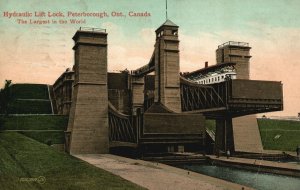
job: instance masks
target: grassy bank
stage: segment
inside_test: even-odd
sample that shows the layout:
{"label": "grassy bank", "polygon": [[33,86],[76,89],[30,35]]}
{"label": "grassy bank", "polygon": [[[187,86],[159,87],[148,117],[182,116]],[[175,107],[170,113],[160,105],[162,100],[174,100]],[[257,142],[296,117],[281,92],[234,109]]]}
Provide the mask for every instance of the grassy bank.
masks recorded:
{"label": "grassy bank", "polygon": [[50,115],[29,115],[27,116],[12,116],[0,117],[1,123],[0,130],[18,130],[18,132],[36,140],[42,143],[49,144],[63,144],[65,139],[64,134],[65,129],[66,131],[68,120],[68,116]]}
{"label": "grassy bank", "polygon": [[265,119],[258,119],[258,123],[262,141],[264,148],[264,149],[271,150],[293,151],[295,151],[296,147],[300,144],[300,122],[298,121],[283,120]]}
{"label": "grassy bank", "polygon": [[67,125],[68,121],[68,116],[56,115],[28,115],[26,116],[8,116],[2,117],[3,125],[4,126],[0,129],[7,130],[66,130]]}
{"label": "grassy bank", "polygon": [[215,120],[205,120],[205,124],[206,128],[207,129],[211,131],[215,131],[216,129],[216,124]]}
{"label": "grassy bank", "polygon": [[[259,119],[257,120],[258,124],[260,133],[263,146],[265,150],[272,150],[291,151],[295,151],[296,147],[300,144],[300,121],[283,120],[267,119]],[[206,120],[206,128],[212,131],[215,131],[215,121],[213,120]]]}
{"label": "grassy bank", "polygon": [[15,132],[0,132],[0,179],[1,189],[9,190],[30,189],[34,190],[37,189],[83,189],[91,190],[96,189],[141,189],[140,187],[110,173],[95,167],[69,155],[61,152],[56,151],[50,147]]}
{"label": "grassy bank", "polygon": [[13,99],[49,99],[48,90],[48,89],[47,85],[43,84],[14,84],[10,87],[11,89]]}
{"label": "grassy bank", "polygon": [[51,103],[49,99],[48,86],[44,84],[12,84],[7,90],[8,93],[5,97],[6,104],[3,104],[3,108],[2,113],[15,114],[51,114],[52,112]]}
{"label": "grassy bank", "polygon": [[51,102],[49,101],[30,100],[20,100],[16,99],[18,100],[12,100],[9,105],[8,112],[10,114],[50,114],[52,113]]}

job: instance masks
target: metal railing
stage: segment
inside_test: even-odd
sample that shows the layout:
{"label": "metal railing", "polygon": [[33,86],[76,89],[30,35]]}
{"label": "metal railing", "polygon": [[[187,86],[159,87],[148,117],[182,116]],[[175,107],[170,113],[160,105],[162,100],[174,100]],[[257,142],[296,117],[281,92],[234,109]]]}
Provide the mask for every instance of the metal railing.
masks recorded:
{"label": "metal railing", "polygon": [[231,45],[236,46],[238,46],[249,47],[249,43],[243,42],[227,41],[229,42],[226,42],[218,46],[218,48],[220,48]]}
{"label": "metal railing", "polygon": [[99,28],[87,27],[80,27],[79,30],[81,31],[85,31],[100,32],[106,32],[106,29]]}

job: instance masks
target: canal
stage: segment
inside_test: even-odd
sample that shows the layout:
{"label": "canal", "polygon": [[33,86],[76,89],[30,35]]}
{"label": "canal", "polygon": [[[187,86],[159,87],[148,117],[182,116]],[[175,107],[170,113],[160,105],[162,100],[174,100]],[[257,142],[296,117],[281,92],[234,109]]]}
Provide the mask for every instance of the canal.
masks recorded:
{"label": "canal", "polygon": [[209,164],[183,164],[176,167],[178,167],[206,175],[214,177],[235,183],[251,187],[255,189],[262,190],[284,190],[282,189],[291,190],[300,190],[300,178],[272,174],[260,172],[258,171],[256,172],[228,167],[211,165]]}

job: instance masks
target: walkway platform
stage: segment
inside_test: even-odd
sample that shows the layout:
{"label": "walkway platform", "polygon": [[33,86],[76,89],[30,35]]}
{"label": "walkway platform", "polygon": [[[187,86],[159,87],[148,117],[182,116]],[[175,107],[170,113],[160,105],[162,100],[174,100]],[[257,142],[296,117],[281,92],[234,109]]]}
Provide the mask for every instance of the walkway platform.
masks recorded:
{"label": "walkway platform", "polygon": [[217,164],[222,165],[234,167],[244,169],[255,170],[259,169],[259,171],[263,172],[280,174],[281,175],[287,175],[296,177],[300,177],[300,165],[296,163],[285,163],[270,161],[265,160],[249,159],[245,158],[231,157],[227,158],[223,156],[218,157],[218,158],[214,155],[208,155],[208,156],[211,160]]}
{"label": "walkway platform", "polygon": [[219,179],[207,176],[193,172],[173,167],[167,165],[140,160],[131,159],[109,154],[85,154],[83,155],[74,155],[74,156],[95,166],[110,172],[134,183],[151,190],[166,190],[170,189],[175,190],[183,190],[181,189],[190,190],[198,189],[205,190],[237,189],[241,190],[242,189],[247,190],[251,188],[229,182]]}

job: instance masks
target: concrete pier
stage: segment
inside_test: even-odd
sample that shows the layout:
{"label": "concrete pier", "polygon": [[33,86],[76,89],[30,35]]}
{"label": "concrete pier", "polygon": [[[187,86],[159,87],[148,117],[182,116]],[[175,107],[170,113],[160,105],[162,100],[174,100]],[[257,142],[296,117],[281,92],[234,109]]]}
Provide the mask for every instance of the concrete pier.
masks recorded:
{"label": "concrete pier", "polygon": [[74,49],[75,53],[75,76],[73,96],[69,119],[68,126],[67,140],[68,150],[71,154],[96,153],[107,153],[109,149],[108,120],[108,101],[107,78],[107,33],[100,31],[88,31],[78,30],[74,36],[73,39],[75,43]]}
{"label": "concrete pier", "polygon": [[[257,122],[255,115],[248,115],[232,119],[232,125],[234,144],[234,151],[255,152],[261,152],[263,149],[260,135]],[[243,79],[250,80],[250,59],[251,57],[250,52],[251,48],[248,43],[240,42],[236,42],[230,41],[218,46],[216,53],[216,60],[217,64],[227,63],[228,62],[232,62],[236,63],[235,68],[237,76],[236,75],[237,79]]]}

